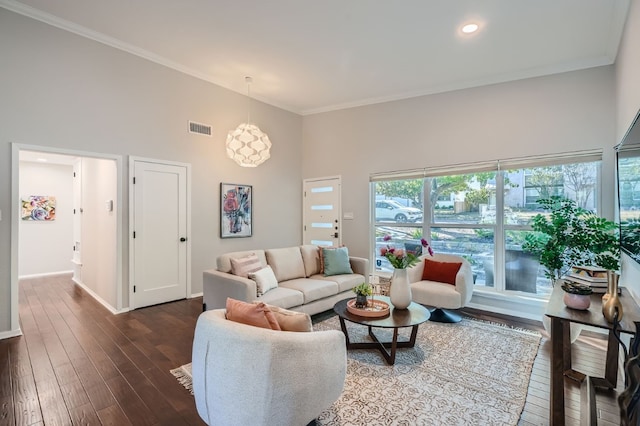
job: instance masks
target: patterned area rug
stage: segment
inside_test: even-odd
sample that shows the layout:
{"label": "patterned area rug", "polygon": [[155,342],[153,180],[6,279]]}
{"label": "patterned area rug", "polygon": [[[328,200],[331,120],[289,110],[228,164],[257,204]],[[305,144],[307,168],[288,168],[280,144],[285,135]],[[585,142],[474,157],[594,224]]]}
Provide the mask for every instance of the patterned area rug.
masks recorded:
{"label": "patterned area rug", "polygon": [[[471,320],[464,319],[458,324],[425,323],[420,325],[415,348],[397,349],[395,365],[389,367],[377,350],[348,350],[347,378],[342,396],[316,420],[321,425],[516,425],[524,406],[532,367],[541,338],[538,333]],[[347,322],[351,341],[369,341],[366,327]],[[190,364],[171,371],[189,389],[190,383]],[[314,330],[339,329],[338,317],[334,317],[314,325]],[[400,329],[401,339],[408,340],[409,329]],[[382,329],[375,329],[379,338],[389,340]]]}

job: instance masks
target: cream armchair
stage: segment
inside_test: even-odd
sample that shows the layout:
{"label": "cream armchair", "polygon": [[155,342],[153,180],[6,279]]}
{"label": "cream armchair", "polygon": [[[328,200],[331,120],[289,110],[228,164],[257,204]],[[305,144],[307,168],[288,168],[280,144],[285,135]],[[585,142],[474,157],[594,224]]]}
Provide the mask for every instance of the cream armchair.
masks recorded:
{"label": "cream armchair", "polygon": [[202,313],[197,322],[192,353],[193,388],[197,410],[202,419],[209,425],[306,425],[337,400],[342,392],[346,375],[346,349],[344,334],[337,330],[310,332],[298,332],[276,331],[237,323],[226,319],[224,308]]}
{"label": "cream armchair", "polygon": [[467,260],[460,256],[441,253],[435,253],[433,257],[429,256],[423,256],[429,259],[438,262],[453,262],[462,264],[455,278],[455,285],[434,281],[422,280],[425,262],[423,261],[408,270],[408,275],[411,286],[413,301],[425,305],[435,307],[431,314],[430,320],[437,322],[459,322],[462,318],[458,315],[444,309],[458,309],[464,307],[471,299],[473,292],[473,276],[470,264]]}

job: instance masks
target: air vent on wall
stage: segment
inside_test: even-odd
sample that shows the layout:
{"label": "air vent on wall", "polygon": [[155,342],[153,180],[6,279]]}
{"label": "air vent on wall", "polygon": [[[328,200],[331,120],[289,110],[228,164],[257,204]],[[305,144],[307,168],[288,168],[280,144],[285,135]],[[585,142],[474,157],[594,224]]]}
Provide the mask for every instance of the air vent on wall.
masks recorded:
{"label": "air vent on wall", "polygon": [[203,134],[201,135],[211,136],[212,134],[212,127],[209,125],[202,124],[189,121],[189,132],[192,133]]}

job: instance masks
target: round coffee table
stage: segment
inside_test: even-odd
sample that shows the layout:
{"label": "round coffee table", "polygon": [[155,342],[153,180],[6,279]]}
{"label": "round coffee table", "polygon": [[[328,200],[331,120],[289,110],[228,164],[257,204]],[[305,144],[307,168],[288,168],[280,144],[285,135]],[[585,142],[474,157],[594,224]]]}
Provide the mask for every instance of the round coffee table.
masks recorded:
{"label": "round coffee table", "polygon": [[[353,314],[347,310],[347,302],[352,299],[345,299],[336,303],[333,309],[339,318],[341,328],[345,336],[347,349],[378,349],[390,366],[395,363],[396,348],[410,348],[415,346],[418,326],[428,320],[430,316],[429,310],[422,305],[412,302],[407,309],[395,309],[391,304],[388,297],[382,296],[376,296],[376,299],[384,301],[389,304],[390,308],[389,315],[382,317],[364,317]],[[374,342],[358,342],[352,343],[349,338],[348,331],[345,324],[345,320],[358,324],[364,325],[368,327],[368,333]],[[393,329],[393,337],[391,342],[380,342],[373,332],[373,327]],[[411,335],[409,340],[398,342],[398,330],[405,327],[412,327]],[[391,351],[386,351],[388,347]]]}

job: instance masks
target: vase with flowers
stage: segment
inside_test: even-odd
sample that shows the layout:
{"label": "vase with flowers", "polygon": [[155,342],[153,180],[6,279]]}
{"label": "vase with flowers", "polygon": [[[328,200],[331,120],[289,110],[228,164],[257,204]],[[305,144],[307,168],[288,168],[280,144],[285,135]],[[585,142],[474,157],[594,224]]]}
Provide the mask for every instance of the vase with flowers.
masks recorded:
{"label": "vase with flowers", "polygon": [[[383,241],[387,243],[385,247],[381,248],[380,254],[386,258],[394,268],[389,295],[391,304],[397,309],[405,309],[411,304],[412,298],[411,289],[407,272],[407,268],[414,266],[420,261],[420,253],[416,251],[397,248],[390,244],[392,237],[388,234],[383,237]],[[425,238],[420,239],[423,252],[426,247],[429,254],[433,257],[433,250]]]}

